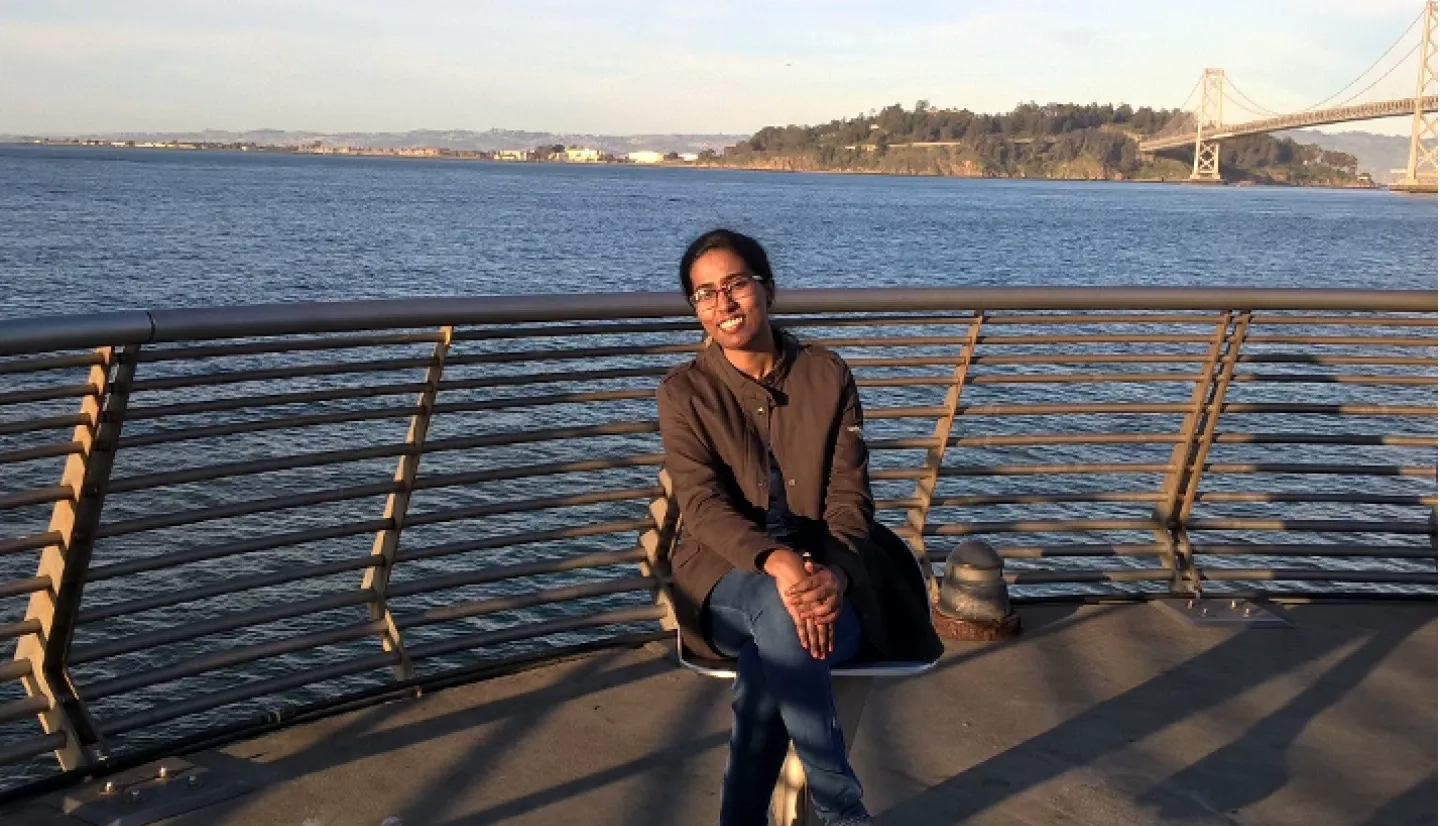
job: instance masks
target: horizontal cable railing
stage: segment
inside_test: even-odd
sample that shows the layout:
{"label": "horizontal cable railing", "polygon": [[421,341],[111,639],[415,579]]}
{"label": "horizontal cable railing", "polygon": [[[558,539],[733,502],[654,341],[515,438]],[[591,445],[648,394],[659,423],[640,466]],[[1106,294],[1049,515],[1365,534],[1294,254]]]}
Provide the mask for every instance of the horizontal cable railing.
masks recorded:
{"label": "horizontal cable railing", "polygon": [[[700,350],[700,329],[682,300],[663,294],[392,301],[119,313],[0,323],[0,639],[16,640],[15,657],[0,661],[0,787],[218,730],[256,713],[437,679],[591,644],[660,638],[670,626],[667,554],[677,535],[676,508],[666,493],[653,393],[661,376]],[[903,289],[782,292],[778,323],[845,356],[861,389],[878,517],[937,565],[957,542],[979,537],[997,546],[1017,600],[1063,600],[1215,594],[1297,599],[1435,595],[1435,295],[1387,291]]]}

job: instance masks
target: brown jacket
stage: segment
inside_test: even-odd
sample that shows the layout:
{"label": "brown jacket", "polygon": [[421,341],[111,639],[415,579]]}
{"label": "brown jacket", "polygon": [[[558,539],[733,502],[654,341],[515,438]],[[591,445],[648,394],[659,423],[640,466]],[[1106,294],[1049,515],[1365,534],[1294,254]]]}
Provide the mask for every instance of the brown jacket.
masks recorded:
{"label": "brown jacket", "polygon": [[[850,582],[848,596],[860,616],[871,656],[933,658],[940,646],[928,623],[928,606],[924,606],[923,629],[915,628],[915,605],[887,605],[897,586],[877,587],[876,579],[894,571],[894,543],[907,554],[903,544],[882,528],[892,542],[882,549],[876,542],[862,411],[854,380],[842,358],[821,347],[802,344],[785,332],[778,332],[781,360],[762,383],[734,369],[718,346],[708,346],[694,360],[671,371],[658,387],[658,406],[665,461],[681,510],[683,536],[671,559],[676,613],[686,645],[701,656],[718,657],[704,636],[701,621],[705,602],[717,581],[733,568],[756,572],[763,555],[779,546],[764,529],[770,494],[769,451],[773,451],[787,485],[786,497],[805,546],[823,563],[843,568]],[[908,615],[903,633],[920,647],[892,641],[886,617],[898,612]]]}

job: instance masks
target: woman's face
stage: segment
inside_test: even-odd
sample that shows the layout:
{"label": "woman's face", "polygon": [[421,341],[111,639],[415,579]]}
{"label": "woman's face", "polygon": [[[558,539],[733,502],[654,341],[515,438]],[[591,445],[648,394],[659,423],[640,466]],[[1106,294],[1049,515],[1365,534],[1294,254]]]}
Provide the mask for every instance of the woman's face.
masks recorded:
{"label": "woman's face", "polygon": [[707,334],[725,350],[767,349],[764,345],[772,335],[768,315],[768,306],[772,296],[773,286],[756,281],[742,258],[731,250],[713,249],[696,259],[690,271],[692,295],[711,296],[710,300],[701,300],[695,303],[696,314]]}

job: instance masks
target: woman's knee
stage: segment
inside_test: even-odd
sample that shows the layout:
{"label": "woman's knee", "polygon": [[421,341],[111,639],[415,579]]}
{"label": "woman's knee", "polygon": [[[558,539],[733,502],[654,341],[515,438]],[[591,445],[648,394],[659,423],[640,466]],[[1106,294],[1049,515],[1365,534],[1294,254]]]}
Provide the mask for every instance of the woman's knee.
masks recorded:
{"label": "woman's knee", "polygon": [[755,581],[747,595],[747,606],[752,622],[757,624],[771,622],[778,618],[789,618],[788,610],[781,597],[775,580],[769,577]]}
{"label": "woman's knee", "polygon": [[773,582],[764,596],[758,595],[754,604],[755,610],[751,615],[753,637],[762,655],[773,656],[777,654],[800,654],[806,652],[800,641],[795,622]]}

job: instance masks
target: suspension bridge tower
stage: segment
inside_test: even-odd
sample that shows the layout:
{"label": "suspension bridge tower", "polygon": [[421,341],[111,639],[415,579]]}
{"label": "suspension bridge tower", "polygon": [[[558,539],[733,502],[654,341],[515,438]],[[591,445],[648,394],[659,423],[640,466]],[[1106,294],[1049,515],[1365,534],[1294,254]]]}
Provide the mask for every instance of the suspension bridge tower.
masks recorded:
{"label": "suspension bridge tower", "polygon": [[1206,68],[1202,80],[1202,94],[1200,106],[1196,114],[1196,131],[1194,161],[1190,181],[1197,183],[1222,183],[1220,172],[1220,144],[1218,140],[1204,138],[1205,129],[1219,128],[1223,122],[1223,108],[1225,77],[1224,68]]}
{"label": "suspension bridge tower", "polygon": [[1437,173],[1440,169],[1440,134],[1437,130],[1437,117],[1435,113],[1425,111],[1422,101],[1426,96],[1435,94],[1440,75],[1437,71],[1437,32],[1437,1],[1430,0],[1426,4],[1413,116],[1409,158],[1404,179],[1391,185],[1391,191],[1436,193],[1437,189]]}

